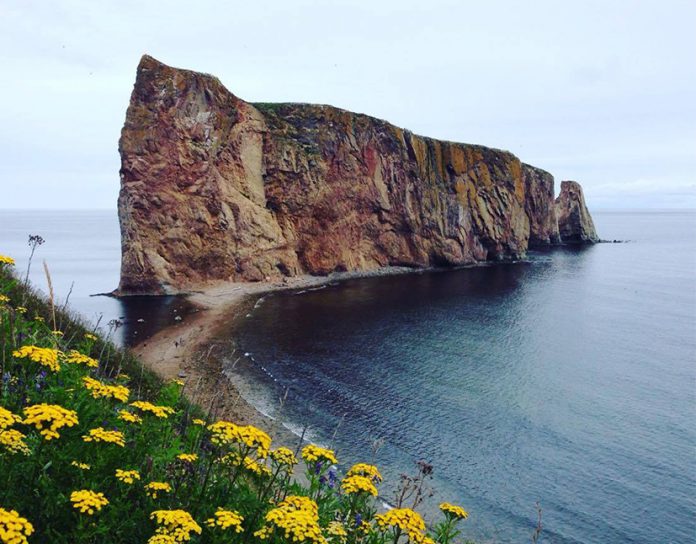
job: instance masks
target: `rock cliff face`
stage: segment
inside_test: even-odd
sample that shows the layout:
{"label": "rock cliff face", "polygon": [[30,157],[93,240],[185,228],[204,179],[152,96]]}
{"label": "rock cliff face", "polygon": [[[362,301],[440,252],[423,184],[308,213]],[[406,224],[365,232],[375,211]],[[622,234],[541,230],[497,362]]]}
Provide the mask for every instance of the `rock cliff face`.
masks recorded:
{"label": "rock cliff face", "polygon": [[470,264],[478,261],[514,259],[523,256],[529,246],[559,242],[558,213],[554,202],[554,179],[549,173],[525,164],[509,152],[421,137],[381,120],[328,106],[301,104],[250,104],[236,97],[211,75],[171,68],[145,55],[140,63],[119,145],[122,162],[119,213],[122,236],[121,294],[178,292],[209,281],[230,280],[253,281],[284,276],[374,269],[390,265],[417,267]]}
{"label": "rock cliff face", "polygon": [[558,224],[561,240],[565,243],[595,243],[599,241],[593,222],[585,203],[582,187],[576,181],[562,181],[560,194],[555,203]]}

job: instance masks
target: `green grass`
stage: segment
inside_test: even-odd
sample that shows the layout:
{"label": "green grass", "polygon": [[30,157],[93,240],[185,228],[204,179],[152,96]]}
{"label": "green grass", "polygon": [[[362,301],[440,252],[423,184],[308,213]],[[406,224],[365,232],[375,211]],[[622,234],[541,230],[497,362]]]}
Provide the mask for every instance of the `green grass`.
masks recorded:
{"label": "green grass", "polygon": [[[333,451],[307,445],[301,453],[272,446],[270,437],[260,429],[222,421],[210,422],[200,410],[185,400],[183,382],[164,383],[127,352],[116,347],[63,308],[57,308],[22,283],[0,256],[0,542],[109,543],[237,542],[241,543],[306,541],[313,544],[377,544],[413,542],[447,544],[459,537],[457,513],[445,512],[439,522],[426,529],[421,517],[406,505],[379,515],[375,496],[382,477],[374,466],[357,464],[340,479]],[[65,411],[41,426],[32,415],[49,415],[47,405]],[[131,481],[117,477],[117,471],[135,471]],[[51,421],[62,421],[65,425],[51,430]],[[153,481],[163,490],[148,489]],[[402,496],[414,497],[415,487]]]}

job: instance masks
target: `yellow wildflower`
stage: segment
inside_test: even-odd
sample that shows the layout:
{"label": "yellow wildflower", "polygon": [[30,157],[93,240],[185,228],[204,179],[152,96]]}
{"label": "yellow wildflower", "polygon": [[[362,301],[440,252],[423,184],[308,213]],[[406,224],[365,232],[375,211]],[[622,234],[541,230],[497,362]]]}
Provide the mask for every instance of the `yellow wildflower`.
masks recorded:
{"label": "yellow wildflower", "polygon": [[363,520],[358,527],[358,531],[362,532],[364,536],[365,535],[369,534],[372,530],[372,525],[370,522]]}
{"label": "yellow wildflower", "polygon": [[43,322],[45,321],[43,317],[38,315],[34,317],[34,320],[38,322]]}
{"label": "yellow wildflower", "polygon": [[308,541],[314,544],[326,544],[326,540],[322,533],[318,521],[318,508],[315,502],[306,497],[296,496],[289,496],[268,512],[265,517],[266,525],[253,535],[265,540],[278,530],[280,537],[292,542],[299,541]]}
{"label": "yellow wildflower", "polygon": [[145,401],[135,401],[130,403],[130,405],[144,412],[148,412],[154,415],[159,418],[166,418],[175,412],[173,408],[166,406],[160,406],[154,405],[149,402]]}
{"label": "yellow wildflower", "polygon": [[24,413],[25,417],[23,422],[28,425],[34,425],[43,437],[47,440],[51,440],[60,436],[57,431],[63,427],[71,427],[78,424],[78,417],[76,412],[62,407],[58,405],[51,405],[43,403],[30,406],[24,408]]}
{"label": "yellow wildflower", "polygon": [[123,421],[130,423],[139,424],[143,421],[141,417],[131,412],[122,409],[118,413],[117,417]]}
{"label": "yellow wildflower", "polygon": [[84,385],[90,392],[92,397],[96,399],[101,398],[113,398],[122,402],[127,402],[130,392],[127,387],[120,385],[109,385],[85,375],[82,379]]}
{"label": "yellow wildflower", "polygon": [[347,536],[347,532],[344,526],[341,522],[337,521],[330,521],[327,528],[327,533],[332,536],[338,537],[339,541],[345,541]]}
{"label": "yellow wildflower", "polygon": [[177,544],[177,542],[172,535],[164,534],[156,534],[148,539],[147,544]]}
{"label": "yellow wildflower", "polygon": [[55,337],[60,337],[64,336],[64,333],[62,331],[58,330],[55,330],[51,331],[52,335],[57,336]]}
{"label": "yellow wildflower", "polygon": [[36,346],[31,345],[27,346],[23,346],[18,350],[13,351],[12,354],[15,358],[27,358],[43,366],[47,367],[51,370],[56,372],[60,370],[59,354],[61,354],[57,349],[47,348],[43,348]]}
{"label": "yellow wildflower", "polygon": [[15,260],[12,258],[8,256],[0,254],[0,265],[7,265],[11,266],[15,264]]}
{"label": "yellow wildflower", "polygon": [[364,463],[357,463],[349,470],[346,476],[351,476],[358,475],[368,477],[377,482],[381,482],[383,478],[380,473],[376,466]]}
{"label": "yellow wildflower", "polygon": [[193,453],[183,453],[178,455],[177,454],[177,459],[187,463],[192,463],[196,461],[198,459],[198,455]]}
{"label": "yellow wildflower", "polygon": [[97,336],[93,334],[89,333],[85,333],[84,336],[84,338],[88,340],[95,341],[97,340]]}
{"label": "yellow wildflower", "polygon": [[196,418],[192,420],[192,422],[193,424],[201,426],[205,426],[206,424],[206,422],[202,419]]}
{"label": "yellow wildflower", "polygon": [[88,464],[80,462],[74,460],[71,462],[71,466],[73,466],[82,470],[90,470],[91,466]]}
{"label": "yellow wildflower", "polygon": [[281,446],[274,450],[270,451],[270,457],[280,465],[293,466],[297,464],[298,462],[293,452],[289,448]]}
{"label": "yellow wildflower", "polygon": [[172,489],[169,483],[164,482],[160,482],[154,481],[145,485],[146,492],[151,498],[156,499],[159,493],[170,493]]}
{"label": "yellow wildflower", "polygon": [[448,517],[451,517],[455,519],[466,519],[469,514],[462,507],[448,503],[444,502],[439,505],[440,510]]}
{"label": "yellow wildflower", "polygon": [[319,462],[327,462],[333,464],[337,464],[338,462],[333,451],[328,449],[323,448],[313,444],[309,444],[302,449],[301,457],[308,463]]}
{"label": "yellow wildflower", "polygon": [[3,543],[10,544],[28,544],[27,537],[31,535],[34,531],[33,525],[26,519],[20,516],[16,510],[7,510],[0,507],[0,539]]}
{"label": "yellow wildflower", "polygon": [[70,498],[74,508],[89,515],[93,515],[95,512],[99,512],[103,506],[109,504],[109,502],[102,493],[89,490],[80,490],[78,491],[73,491]]}
{"label": "yellow wildflower", "polygon": [[192,533],[202,534],[202,529],[189,513],[183,510],[158,510],[151,513],[150,518],[156,521],[158,527],[156,533],[173,537],[175,542],[186,542],[190,540]]}
{"label": "yellow wildflower", "polygon": [[15,309],[16,312],[22,314],[26,314],[28,310],[27,309],[26,307],[21,306],[17,306]]}
{"label": "yellow wildflower", "polygon": [[15,414],[1,406],[0,407],[0,430],[4,429],[11,426],[16,423],[21,423],[21,417]]}
{"label": "yellow wildflower", "polygon": [[341,487],[347,494],[351,494],[364,492],[377,497],[378,492],[372,480],[366,476],[354,475],[353,476],[349,476],[342,480]]}
{"label": "yellow wildflower", "polygon": [[0,446],[8,451],[12,454],[18,453],[22,453],[26,455],[30,455],[30,449],[24,441],[25,435],[19,431],[12,429],[7,429],[3,430],[0,430]]}
{"label": "yellow wildflower", "polygon": [[222,445],[235,443],[256,449],[258,456],[263,458],[267,456],[271,445],[271,439],[269,435],[263,431],[251,425],[242,426],[226,421],[219,421],[208,426],[212,434],[211,441],[217,445]]}
{"label": "yellow wildflower", "polygon": [[408,508],[395,508],[382,514],[378,514],[375,519],[379,528],[384,529],[391,527],[397,527],[403,532],[407,534],[410,539],[418,542],[424,538],[425,524],[422,517],[416,512]]}
{"label": "yellow wildflower", "polygon": [[130,376],[124,373],[120,373],[116,376],[116,380],[123,381],[128,381],[131,379]]}
{"label": "yellow wildflower", "polygon": [[129,485],[132,485],[136,480],[140,480],[141,476],[137,470],[128,470],[116,469],[115,474],[116,478],[120,481]]}
{"label": "yellow wildflower", "polygon": [[220,508],[218,508],[214,515],[214,518],[209,518],[206,522],[207,525],[212,528],[219,528],[223,530],[226,530],[231,527],[237,533],[243,532],[242,523],[244,519],[237,511],[231,511]]}
{"label": "yellow wildflower", "polygon": [[123,434],[121,431],[111,430],[107,430],[102,427],[91,429],[87,435],[83,435],[83,441],[88,442],[102,442],[115,444],[121,447],[125,447],[125,439]]}
{"label": "yellow wildflower", "polygon": [[75,364],[82,364],[88,367],[92,368],[96,368],[99,366],[99,362],[95,359],[81,353],[75,350],[71,350],[65,355],[64,359],[66,363]]}
{"label": "yellow wildflower", "polygon": [[10,298],[7,296],[3,294],[0,294],[0,304],[5,304],[10,302]]}
{"label": "yellow wildflower", "polygon": [[174,379],[173,382],[176,385],[181,387],[185,386],[185,382],[182,380],[178,379]]}
{"label": "yellow wildflower", "polygon": [[259,476],[271,476],[272,473],[268,467],[258,462],[252,458],[247,456],[243,461],[243,467],[253,473]]}

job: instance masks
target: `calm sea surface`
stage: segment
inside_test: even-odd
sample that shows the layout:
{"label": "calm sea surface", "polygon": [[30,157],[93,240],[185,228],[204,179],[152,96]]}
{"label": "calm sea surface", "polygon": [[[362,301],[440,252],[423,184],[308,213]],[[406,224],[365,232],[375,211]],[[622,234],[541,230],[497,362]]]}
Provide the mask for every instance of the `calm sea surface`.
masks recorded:
{"label": "calm sea surface", "polygon": [[[624,244],[603,244],[583,249],[562,249],[532,254],[528,262],[425,274],[355,280],[300,294],[277,294],[263,298],[246,317],[231,319],[229,338],[235,337],[247,356],[232,370],[246,397],[271,415],[277,411],[277,398],[290,389],[281,419],[294,429],[308,426],[311,437],[337,448],[344,462],[372,460],[372,442],[384,441],[374,458],[391,482],[402,472],[412,472],[413,461],[422,458],[434,464],[434,499],[462,503],[472,514],[464,524],[466,536],[484,542],[527,543],[535,522],[535,501],[541,501],[544,527],[542,543],[683,543],[696,541],[696,213],[645,213],[594,213],[602,238],[631,240]],[[41,234],[47,241],[37,252],[31,277],[39,286],[45,285],[40,260],[48,261],[59,296],[64,296],[75,281],[70,305],[91,319],[120,319],[127,324],[117,332],[119,341],[130,342],[187,312],[177,299],[139,299],[127,302],[88,295],[113,289],[118,282],[119,240],[116,212],[0,212],[0,252],[16,257],[20,271],[27,262],[26,234]]]}

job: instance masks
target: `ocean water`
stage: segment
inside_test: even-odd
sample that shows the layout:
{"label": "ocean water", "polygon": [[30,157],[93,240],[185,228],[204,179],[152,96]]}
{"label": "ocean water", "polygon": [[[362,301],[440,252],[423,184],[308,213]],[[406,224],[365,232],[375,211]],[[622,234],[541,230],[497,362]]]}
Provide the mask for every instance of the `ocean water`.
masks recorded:
{"label": "ocean water", "polygon": [[[412,473],[413,462],[423,458],[434,465],[433,499],[462,503],[472,514],[464,524],[465,535],[483,542],[528,542],[535,525],[535,501],[543,508],[543,543],[683,543],[696,541],[696,219],[695,213],[623,213],[595,213],[599,235],[631,242],[533,253],[527,262],[403,276],[355,280],[304,293],[268,295],[230,331],[249,355],[234,371],[248,398],[273,415],[279,396],[289,390],[282,418],[296,429],[305,427],[316,440],[336,447],[346,462],[374,459],[393,482],[401,472]],[[373,457],[372,447],[377,438],[384,444]]]}
{"label": "ocean water", "polygon": [[30,250],[28,242],[29,235],[40,235],[45,242],[37,247],[30,268],[29,281],[44,294],[48,292],[47,281],[43,266],[45,260],[50,273],[56,299],[62,304],[68,299],[69,307],[113,339],[118,345],[134,345],[150,336],[165,326],[180,325],[193,308],[183,297],[132,297],[118,299],[102,295],[112,291],[118,286],[120,267],[120,233],[116,210],[78,211],[54,211],[0,210],[0,253],[11,256],[15,259],[17,272],[24,278],[29,264]]}
{"label": "ocean water", "polygon": [[[533,253],[526,262],[450,271],[354,280],[302,293],[271,294],[256,302],[248,317],[230,316],[229,336],[249,355],[230,371],[248,399],[296,431],[308,426],[308,435],[339,450],[342,462],[375,461],[392,483],[419,458],[434,464],[433,501],[447,500],[463,504],[470,512],[463,534],[480,542],[527,543],[535,525],[535,501],[543,507],[542,543],[683,543],[696,541],[696,212],[597,212],[593,215],[601,237],[631,242]],[[108,331],[112,318],[123,324],[112,332],[119,343],[135,343],[163,326],[184,323],[190,307],[178,297],[148,297],[120,300],[93,294],[111,291],[118,283],[120,244],[116,212],[38,212],[0,211],[0,252],[16,257],[19,272],[26,269],[28,234],[41,234],[47,241],[36,252],[30,277],[37,286],[45,288],[42,260],[48,263],[58,298],[64,300],[72,285],[69,306]],[[289,390],[283,414],[277,414],[278,398]],[[373,453],[374,440],[382,441],[382,447]]]}

